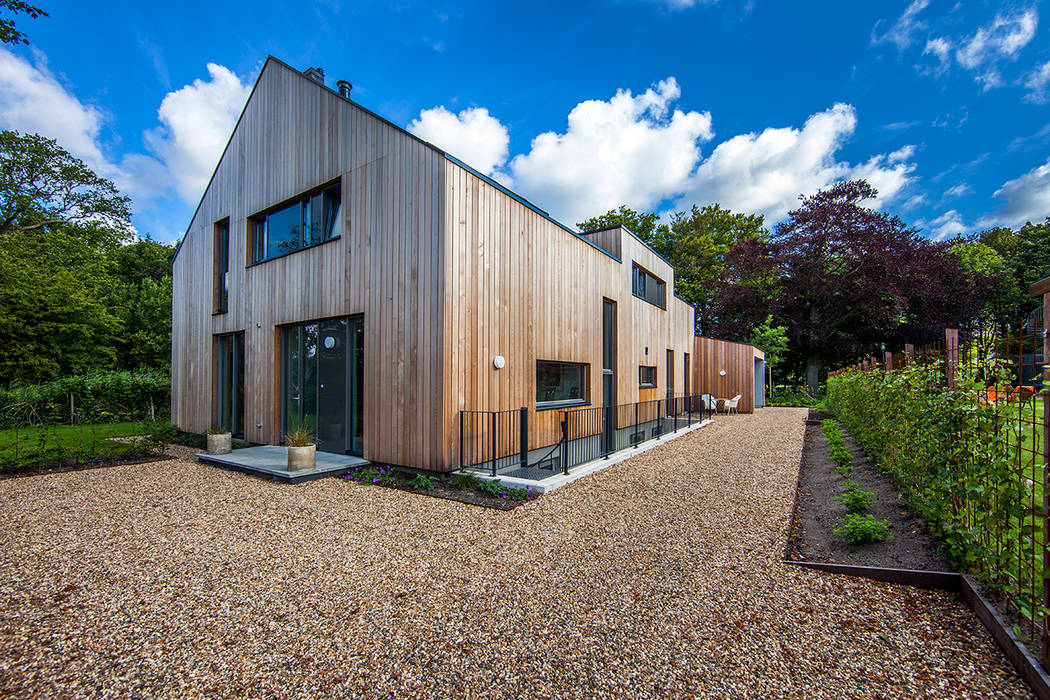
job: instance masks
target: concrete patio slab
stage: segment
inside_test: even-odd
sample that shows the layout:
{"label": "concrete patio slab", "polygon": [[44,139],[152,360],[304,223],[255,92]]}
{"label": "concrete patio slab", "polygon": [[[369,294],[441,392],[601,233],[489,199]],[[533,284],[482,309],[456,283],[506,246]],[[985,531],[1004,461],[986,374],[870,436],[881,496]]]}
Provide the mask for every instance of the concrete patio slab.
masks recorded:
{"label": "concrete patio slab", "polygon": [[218,455],[199,453],[195,455],[200,462],[236,470],[288,483],[298,483],[330,476],[342,475],[354,468],[367,465],[368,461],[356,456],[317,451],[315,469],[307,471],[287,471],[287,448],[279,446],[260,446],[235,450],[229,454]]}

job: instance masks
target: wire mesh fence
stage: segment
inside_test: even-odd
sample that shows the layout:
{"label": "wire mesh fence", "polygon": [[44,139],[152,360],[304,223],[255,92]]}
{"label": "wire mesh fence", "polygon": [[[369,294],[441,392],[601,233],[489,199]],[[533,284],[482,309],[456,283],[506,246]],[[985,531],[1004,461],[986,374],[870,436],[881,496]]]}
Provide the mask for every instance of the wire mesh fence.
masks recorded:
{"label": "wire mesh fence", "polygon": [[902,350],[903,362],[864,360],[829,376],[828,404],[895,480],[910,503],[921,512],[966,571],[973,573],[999,593],[1004,604],[1016,616],[1018,631],[1031,642],[1040,642],[1043,665],[1047,667],[1050,633],[1050,587],[1044,575],[1050,571],[1047,542],[1050,526],[1046,464],[1050,434],[1046,418],[1050,405],[1050,394],[1044,384],[1044,331],[1026,326],[1018,336],[1006,336],[994,333],[975,333],[960,340],[957,331],[948,330],[945,341]]}

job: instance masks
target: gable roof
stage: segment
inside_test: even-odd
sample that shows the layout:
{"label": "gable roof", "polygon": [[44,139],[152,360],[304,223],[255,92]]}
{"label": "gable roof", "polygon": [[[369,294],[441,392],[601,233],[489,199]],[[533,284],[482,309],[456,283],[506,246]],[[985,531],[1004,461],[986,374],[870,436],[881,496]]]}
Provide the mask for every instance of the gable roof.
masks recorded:
{"label": "gable roof", "polygon": [[[273,64],[288,70],[321,89],[325,89],[376,119],[442,155],[448,160],[472,174],[568,233],[618,262],[623,263],[621,259],[552,217],[549,213],[522,196],[515,193],[489,176],[484,174],[435,145],[413,134],[404,128],[356,102],[324,84],[318,83],[290,65],[272,55],[268,55],[225,145],[200,198],[188,225],[171,258],[173,264],[196,218],[245,114],[266,71]],[[670,265],[669,261],[625,227],[622,227],[646,247]]]}

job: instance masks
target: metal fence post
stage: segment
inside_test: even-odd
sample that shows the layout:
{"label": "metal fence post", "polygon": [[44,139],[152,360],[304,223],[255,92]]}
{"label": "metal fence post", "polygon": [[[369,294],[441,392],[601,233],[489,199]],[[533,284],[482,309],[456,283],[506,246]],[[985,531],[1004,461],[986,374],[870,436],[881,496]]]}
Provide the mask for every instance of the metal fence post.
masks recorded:
{"label": "metal fence post", "polygon": [[674,404],[674,424],[673,431],[677,433],[678,425],[678,415],[679,413],[677,399],[670,399]]}
{"label": "metal fence post", "polygon": [[[1050,608],[1050,580],[1046,576],[1046,572],[1050,570],[1050,510],[1050,460],[1050,398],[1050,370],[1043,370],[1043,442],[1042,446],[1043,468],[1043,515],[1042,519],[1043,561],[1044,574],[1042,592],[1042,600],[1044,608]],[[1041,661],[1044,669],[1050,667],[1050,618],[1044,615],[1042,629],[1043,651]],[[1043,352],[1044,364],[1050,357],[1050,335],[1044,329],[1043,342]],[[1050,292],[1043,294],[1043,320],[1050,318]]]}
{"label": "metal fence post", "polygon": [[632,437],[632,444],[635,446],[641,442],[635,439],[637,436],[639,420],[638,421],[639,405],[640,402],[635,402],[635,416],[633,432]]}
{"label": "metal fence post", "polygon": [[460,467],[461,469],[465,467],[464,450],[464,425],[465,413],[460,410],[460,431],[459,435],[460,443]]}
{"label": "metal fence post", "polygon": [[491,414],[492,418],[491,423],[491,429],[492,435],[491,439],[492,451],[492,459],[491,474],[494,478],[497,474],[497,425],[497,412],[493,411]]}
{"label": "metal fence post", "polygon": [[568,418],[567,413],[563,413],[562,426],[562,459],[563,473],[567,476],[569,472],[568,457]]}
{"label": "metal fence post", "polygon": [[519,441],[520,453],[520,463],[522,470],[528,467],[528,411],[527,407],[520,407],[520,419],[519,423],[520,437]]}

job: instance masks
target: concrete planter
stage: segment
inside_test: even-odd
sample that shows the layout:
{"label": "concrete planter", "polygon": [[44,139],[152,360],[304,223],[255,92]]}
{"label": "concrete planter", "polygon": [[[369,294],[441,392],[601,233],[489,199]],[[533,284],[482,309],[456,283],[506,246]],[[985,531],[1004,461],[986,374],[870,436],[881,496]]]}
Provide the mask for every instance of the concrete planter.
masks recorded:
{"label": "concrete planter", "polygon": [[229,454],[232,450],[232,434],[228,432],[217,434],[207,434],[207,453],[216,455],[223,454]]}
{"label": "concrete planter", "polygon": [[307,445],[309,446],[295,447],[289,446],[287,449],[287,467],[288,471],[305,471],[315,469],[316,461],[316,445]]}

